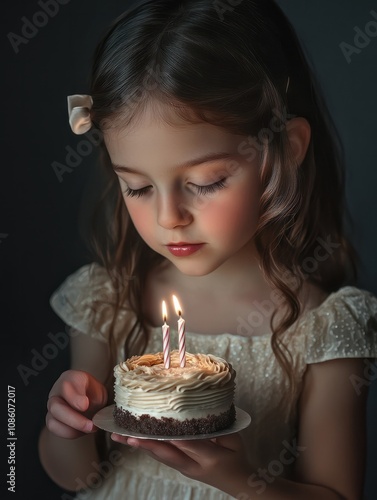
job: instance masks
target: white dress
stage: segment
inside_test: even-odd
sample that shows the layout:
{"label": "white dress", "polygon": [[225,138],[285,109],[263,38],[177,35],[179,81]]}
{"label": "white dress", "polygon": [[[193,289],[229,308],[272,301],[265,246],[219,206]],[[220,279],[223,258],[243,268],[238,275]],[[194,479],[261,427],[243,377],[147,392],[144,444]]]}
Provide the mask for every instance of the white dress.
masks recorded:
{"label": "white dress", "polygon": [[[299,398],[301,385],[307,364],[315,363],[340,358],[377,358],[377,299],[369,292],[348,286],[330,294],[320,306],[305,313],[297,324],[286,331],[283,336],[293,358],[297,383],[295,401],[292,405],[278,406],[280,396],[286,389],[286,381],[271,348],[269,335],[246,337],[224,333],[214,335],[186,332],[186,350],[192,353],[211,353],[229,361],[237,371],[235,405],[250,413],[252,419],[251,425],[242,432],[251,463],[255,464],[255,470],[265,469],[270,476],[290,477],[291,467],[279,461],[279,456],[296,457],[300,451],[295,451],[297,428],[297,416],[295,404]],[[99,500],[123,499],[132,500],[228,500],[232,498],[216,489],[185,477],[177,471],[154,460],[141,451],[121,446],[124,458],[109,477],[94,484],[85,492],[78,494],[77,498]],[[106,333],[111,317],[114,300],[114,291],[105,269],[94,263],[82,267],[67,278],[52,296],[50,302],[52,307],[65,323],[84,333],[107,342]],[[160,352],[162,348],[161,328],[151,329],[146,352]],[[132,313],[125,308],[119,318],[119,332],[129,323]],[[124,359],[123,346],[119,345],[118,361]],[[254,476],[252,480],[258,493],[258,476]],[[175,330],[171,329],[172,339],[177,338]],[[90,315],[95,308],[96,312],[93,322]]]}

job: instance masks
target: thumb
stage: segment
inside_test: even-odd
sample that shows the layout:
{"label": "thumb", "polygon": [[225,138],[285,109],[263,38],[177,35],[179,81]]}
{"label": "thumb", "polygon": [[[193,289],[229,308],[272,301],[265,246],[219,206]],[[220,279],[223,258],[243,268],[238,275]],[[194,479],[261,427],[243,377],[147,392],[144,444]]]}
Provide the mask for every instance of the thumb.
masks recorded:
{"label": "thumb", "polygon": [[104,385],[93,376],[89,374],[88,383],[86,389],[86,393],[88,400],[90,406],[101,407],[106,405],[108,398],[107,391]]}
{"label": "thumb", "polygon": [[71,406],[80,411],[85,411],[89,404],[89,401],[86,395],[87,375],[85,372],[73,370],[67,370],[60,376],[53,386],[49,394],[49,398],[56,397],[62,398]]}
{"label": "thumb", "polygon": [[89,373],[82,371],[76,371],[75,376],[72,380],[73,388],[75,392],[73,403],[78,410],[82,412],[86,411],[89,408],[90,402],[88,395],[88,387],[90,384],[89,380],[91,376]]}
{"label": "thumb", "polygon": [[105,387],[94,376],[87,372],[77,370],[69,373],[69,382],[66,386],[69,393],[69,399],[74,407],[81,412],[85,412],[94,407],[95,408],[100,407],[105,405],[107,401],[107,392]]}
{"label": "thumb", "polygon": [[77,395],[74,402],[76,407],[79,411],[83,412],[87,410],[89,406],[89,400],[87,396],[83,395]]}

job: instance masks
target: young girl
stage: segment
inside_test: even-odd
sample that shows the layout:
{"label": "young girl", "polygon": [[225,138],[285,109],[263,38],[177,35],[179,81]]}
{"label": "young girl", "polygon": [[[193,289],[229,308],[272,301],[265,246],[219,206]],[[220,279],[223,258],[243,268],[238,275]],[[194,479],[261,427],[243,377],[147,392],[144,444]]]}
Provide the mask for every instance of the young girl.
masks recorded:
{"label": "young girl", "polygon": [[[101,136],[102,159],[108,181],[93,220],[94,262],[69,276],[50,299],[53,308],[71,328],[72,366],[54,384],[49,395],[46,425],[39,440],[40,459],[47,473],[58,484],[86,499],[256,499],[358,499],[362,497],[365,448],[365,405],[373,359],[377,354],[377,300],[370,293],[345,285],[353,269],[353,255],[342,231],[342,164],[334,130],[293,29],[272,0],[215,1],[211,0],[150,0],[139,2],[116,20],[95,50],[90,96],[76,95],[69,98],[70,123],[74,132]],[[186,321],[186,347],[189,352],[211,353],[229,360],[237,372],[236,405],[252,415],[252,424],[242,432],[214,439],[174,441],[138,440],[98,431],[91,420],[98,410],[113,403],[113,365],[137,353],[162,351],[160,302],[174,293],[180,298]]]}

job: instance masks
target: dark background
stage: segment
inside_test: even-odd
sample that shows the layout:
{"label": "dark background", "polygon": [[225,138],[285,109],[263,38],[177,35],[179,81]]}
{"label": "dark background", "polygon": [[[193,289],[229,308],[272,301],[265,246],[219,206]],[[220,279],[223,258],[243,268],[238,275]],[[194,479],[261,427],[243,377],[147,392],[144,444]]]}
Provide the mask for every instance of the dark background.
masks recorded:
{"label": "dark background", "polygon": [[[49,307],[49,297],[66,276],[90,260],[79,234],[78,219],[82,209],[82,199],[90,193],[95,180],[93,174],[96,153],[89,154],[71,173],[65,173],[61,183],[50,165],[55,161],[65,163],[66,147],[76,148],[82,138],[71,134],[67,118],[66,95],[87,92],[90,63],[94,46],[108,23],[131,3],[126,1],[73,0],[59,6],[59,12],[15,53],[7,37],[9,31],[21,35],[23,16],[30,20],[41,8],[37,1],[19,0],[2,4],[0,37],[3,58],[1,83],[2,137],[3,141],[0,171],[0,265],[2,364],[3,371],[1,397],[5,402],[8,384],[17,388],[17,446],[16,495],[7,492],[2,498],[43,498],[51,500],[61,498],[62,491],[52,483],[40,467],[37,454],[37,438],[44,421],[47,394],[52,384],[69,364],[68,348],[61,348],[57,356],[24,383],[19,373],[20,365],[30,368],[33,356],[51,342],[48,333],[64,332],[64,325]],[[339,46],[341,42],[354,43],[355,25],[363,30],[367,22],[375,20],[369,11],[377,8],[374,1],[339,0],[308,2],[300,0],[279,0],[280,4],[293,22],[317,71],[328,103],[345,145],[347,169],[347,196],[354,223],[352,239],[361,256],[359,286],[377,293],[377,237],[376,224],[377,204],[375,189],[377,184],[376,153],[376,116],[377,112],[376,83],[377,37],[371,38],[369,43],[347,62]],[[366,481],[366,493],[369,500],[377,498],[377,430],[375,426],[377,411],[377,381],[371,386],[368,410],[368,465]],[[1,456],[2,465],[6,465],[6,447],[4,434]],[[2,471],[1,485],[5,486],[6,478]],[[1,407],[6,415],[6,404]]]}

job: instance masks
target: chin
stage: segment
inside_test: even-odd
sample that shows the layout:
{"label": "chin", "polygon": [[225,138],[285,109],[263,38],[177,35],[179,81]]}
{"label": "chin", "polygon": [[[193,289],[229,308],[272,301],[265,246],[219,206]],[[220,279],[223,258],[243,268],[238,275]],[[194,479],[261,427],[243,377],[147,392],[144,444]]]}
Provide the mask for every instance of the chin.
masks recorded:
{"label": "chin", "polygon": [[189,263],[187,259],[186,262],[179,263],[172,261],[172,263],[183,275],[195,277],[200,277],[205,276],[210,274],[217,269],[220,265],[204,266],[197,263],[193,261]]}

